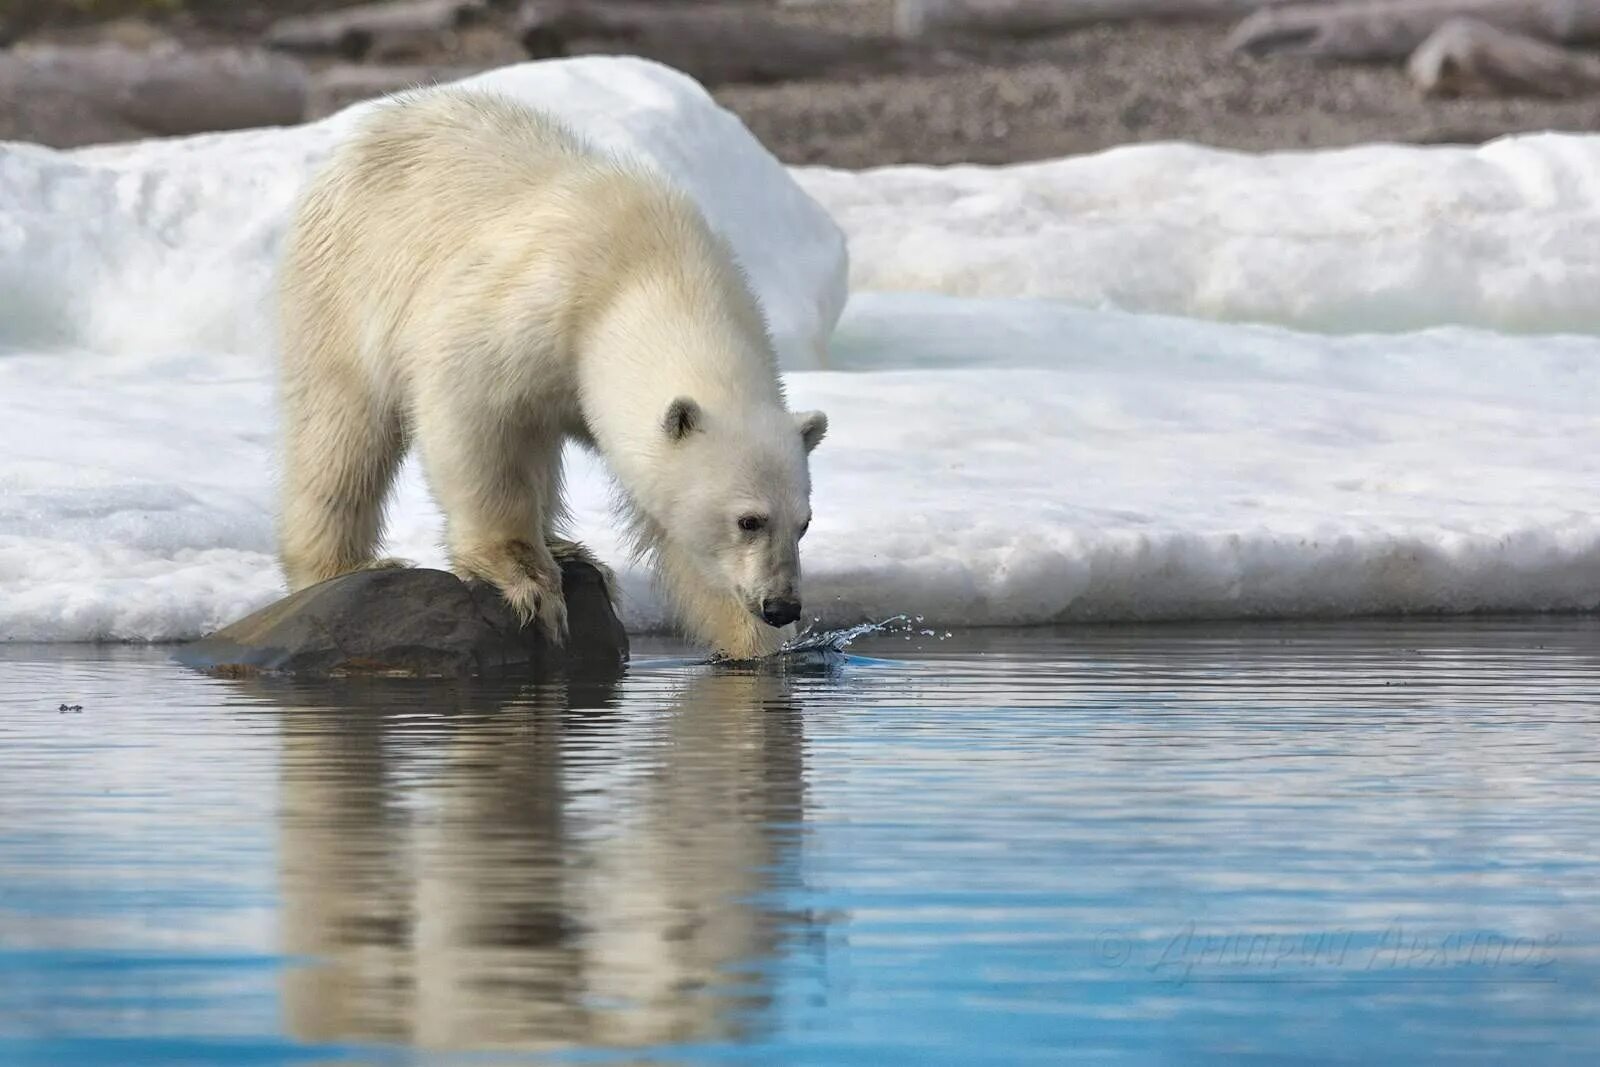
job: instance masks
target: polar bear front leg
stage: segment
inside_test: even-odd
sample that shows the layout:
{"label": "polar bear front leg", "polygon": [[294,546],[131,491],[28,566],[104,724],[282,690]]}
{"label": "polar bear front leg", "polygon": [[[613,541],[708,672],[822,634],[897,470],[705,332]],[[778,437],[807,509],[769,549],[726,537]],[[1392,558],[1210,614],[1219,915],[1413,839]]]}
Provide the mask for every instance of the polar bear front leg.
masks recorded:
{"label": "polar bear front leg", "polygon": [[279,556],[290,590],[296,591],[346,573],[383,564],[400,565],[397,561],[374,561],[374,551],[382,535],[384,501],[407,443],[398,413],[384,405],[339,364],[318,353],[295,352],[283,397],[284,467],[280,491]]}
{"label": "polar bear front leg", "polygon": [[447,519],[447,544],[453,571],[463,578],[476,577],[494,584],[525,625],[534,622],[551,642],[564,643],[567,632],[567,614],[559,566],[544,538],[550,517],[559,511],[559,473],[561,438],[495,422],[483,407],[453,416],[450,402],[431,402],[424,396],[417,409],[416,432],[430,486]]}
{"label": "polar bear front leg", "polygon": [[494,584],[525,626],[536,622],[541,632],[555,644],[564,644],[567,636],[568,620],[559,566],[541,541],[497,537],[458,536],[452,532],[450,543],[452,569],[463,578],[478,577]]}

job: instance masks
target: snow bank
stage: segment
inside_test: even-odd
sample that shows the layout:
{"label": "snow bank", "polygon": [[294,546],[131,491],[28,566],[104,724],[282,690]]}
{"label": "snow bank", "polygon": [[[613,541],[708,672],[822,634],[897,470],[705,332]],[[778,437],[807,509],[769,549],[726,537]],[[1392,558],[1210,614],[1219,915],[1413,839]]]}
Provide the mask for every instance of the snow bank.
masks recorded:
{"label": "snow bank", "polygon": [[813,604],[844,620],[889,610],[917,612],[942,622],[989,623],[1598,607],[1600,596],[1600,338],[1516,338],[1459,328],[1396,336],[1337,337],[1124,313],[1076,310],[1045,302],[869,295],[854,299],[836,341],[838,366],[877,373],[795,376],[796,402],[828,408],[835,428],[814,460],[822,493],[807,556]]}
{"label": "snow bank", "polygon": [[[1052,303],[870,294],[852,301],[835,344],[839,371],[789,375],[794,402],[830,411],[831,435],[814,456],[816,522],[806,542],[807,608],[831,624],[910,611],[945,625],[1395,611],[1594,608],[1600,599],[1600,339],[1517,338],[1457,328],[1395,337],[1338,337],[1070,308]],[[272,414],[269,376],[254,359],[237,356],[160,357],[13,355],[0,368],[0,634],[12,639],[175,638],[193,636],[266,602],[282,592],[271,554]],[[391,525],[391,549],[436,564],[439,520],[413,464],[404,471]],[[621,558],[606,508],[607,478],[592,457],[571,456],[576,530],[610,560]],[[645,574],[624,568],[625,618],[636,629],[662,622]]]}
{"label": "snow bank", "polygon": [[1130,146],[1091,156],[1011,167],[895,167],[860,173],[808,168],[793,172],[845,228],[851,247],[853,289],[935,292],[959,296],[1056,298],[1087,306],[1291,325],[1320,331],[1391,331],[1458,323],[1514,331],[1600,332],[1600,138],[1541,134],[1505,139],[1477,148],[1369,146],[1339,151],[1250,155],[1176,145]]}
{"label": "snow bank", "polygon": [[[807,609],[831,625],[910,611],[947,626],[1082,620],[1600,607],[1600,338],[1554,334],[1600,326],[1600,139],[1538,136],[1468,150],[1371,149],[1255,158],[1165,145],[1005,170],[798,172],[850,231],[860,286],[947,294],[859,293],[845,312],[825,370],[789,374],[794,404],[830,411],[831,433],[814,458],[816,522],[806,543]],[[0,640],[176,639],[197,636],[281,594],[272,550],[274,418],[267,301],[276,248],[296,188],[352,121],[348,114],[314,126],[66,153],[0,145],[0,375]],[[837,230],[736,123],[683,78],[639,61],[586,60],[510,68],[477,82],[554,106],[601,143],[647,156],[686,184],[730,237],[753,275],[792,367],[815,367],[839,306],[844,263]],[[388,550],[438,565],[439,518],[412,463],[401,474]],[[591,456],[570,457],[576,534],[620,564],[603,471]],[[624,617],[636,629],[663,622],[646,575],[623,567]],[[1388,334],[1371,331],[1447,322],[1537,332],[1523,337],[1464,326]],[[1197,316],[1281,321],[1300,329],[1198,321]],[[998,292],[1063,299],[984,299]]]}
{"label": "snow bank", "polygon": [[[115,353],[194,349],[268,354],[272,342],[271,289],[276,252],[300,186],[367,108],[359,107],[307,127],[226,134],[65,152],[0,142],[0,347],[78,348]],[[667,173],[693,195],[734,247],[762,299],[786,366],[817,366],[844,300],[845,246],[836,227],[733,116],[716,106],[695,82],[673,70],[641,60],[592,58],[512,66],[460,84],[503,93],[557,113],[600,147],[648,161]]]}

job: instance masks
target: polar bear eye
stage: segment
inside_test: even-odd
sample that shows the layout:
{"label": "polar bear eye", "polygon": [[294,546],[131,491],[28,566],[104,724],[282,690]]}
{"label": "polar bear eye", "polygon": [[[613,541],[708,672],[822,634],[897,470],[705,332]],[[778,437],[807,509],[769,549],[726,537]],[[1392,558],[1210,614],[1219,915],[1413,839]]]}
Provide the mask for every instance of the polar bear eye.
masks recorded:
{"label": "polar bear eye", "polygon": [[797,536],[797,538],[803,538],[807,532],[811,523],[811,518],[808,517],[802,524],[799,529]]}
{"label": "polar bear eye", "polygon": [[765,527],[767,520],[763,517],[755,515],[745,515],[738,519],[737,524],[740,530],[747,532],[755,532],[759,531]]}

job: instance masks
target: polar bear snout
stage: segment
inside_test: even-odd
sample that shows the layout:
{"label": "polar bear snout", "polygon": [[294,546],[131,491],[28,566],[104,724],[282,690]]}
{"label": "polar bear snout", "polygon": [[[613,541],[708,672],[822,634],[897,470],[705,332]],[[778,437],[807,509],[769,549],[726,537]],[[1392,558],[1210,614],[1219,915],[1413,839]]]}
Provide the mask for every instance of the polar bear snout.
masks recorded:
{"label": "polar bear snout", "polygon": [[760,615],[764,622],[775,628],[785,626],[798,620],[802,611],[802,603],[795,597],[772,597],[762,599]]}

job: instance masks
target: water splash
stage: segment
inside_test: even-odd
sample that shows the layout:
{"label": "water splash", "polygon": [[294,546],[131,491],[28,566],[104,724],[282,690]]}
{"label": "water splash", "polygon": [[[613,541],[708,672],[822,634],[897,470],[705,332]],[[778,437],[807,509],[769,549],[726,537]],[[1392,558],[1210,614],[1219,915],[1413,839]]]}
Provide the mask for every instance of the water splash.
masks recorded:
{"label": "water splash", "polygon": [[895,633],[909,630],[912,623],[906,615],[898,615],[881,621],[861,623],[847,628],[816,631],[809,627],[781,646],[777,656],[819,651],[842,652],[854,641],[864,636]]}
{"label": "water splash", "polygon": [[922,626],[924,616],[897,615],[883,620],[865,622],[847,627],[823,630],[814,630],[815,622],[785,643],[770,656],[758,661],[736,661],[723,657],[713,657],[711,662],[727,664],[745,663],[790,663],[812,659],[822,659],[841,654],[855,641],[867,636],[901,635],[908,641],[916,637],[932,637],[942,641],[953,636],[948,630],[942,633]]}
{"label": "water splash", "polygon": [[942,641],[952,635],[947,631],[941,634],[932,629],[922,627],[923,616],[898,615],[879,621],[862,623],[845,628],[815,631],[809,627],[779,648],[778,655],[823,651],[828,652],[842,652],[851,644],[862,637],[901,634],[907,641],[917,636],[934,637]]}

